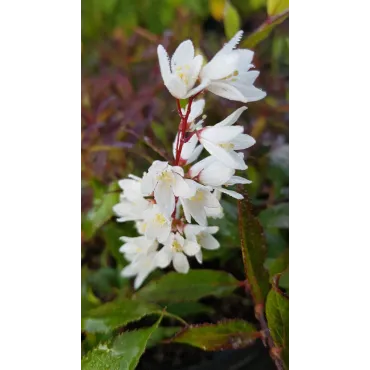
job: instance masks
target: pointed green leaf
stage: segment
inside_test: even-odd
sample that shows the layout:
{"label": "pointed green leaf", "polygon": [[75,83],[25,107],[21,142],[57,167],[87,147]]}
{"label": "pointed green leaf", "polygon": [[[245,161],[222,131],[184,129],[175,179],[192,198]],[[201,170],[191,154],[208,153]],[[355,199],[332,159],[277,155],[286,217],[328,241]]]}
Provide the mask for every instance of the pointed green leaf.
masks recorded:
{"label": "pointed green leaf", "polygon": [[125,332],[117,337],[112,342],[105,344],[101,344],[95,349],[88,353],[82,360],[81,369],[84,370],[135,370],[141,356],[145,350],[148,340],[158,327],[162,317],[162,315],[157,322],[151,328],[136,330],[138,331]]}
{"label": "pointed green leaf", "polygon": [[123,326],[132,321],[136,321],[149,314],[157,313],[162,309],[158,306],[153,304],[126,299],[128,300],[122,300],[110,302],[88,311],[82,321],[83,330],[90,332],[108,332],[118,327]]}
{"label": "pointed green leaf", "polygon": [[240,28],[241,22],[240,17],[235,7],[229,2],[228,1],[225,5],[225,12],[224,21],[225,33],[228,39],[231,39],[241,27]]}
{"label": "pointed green leaf", "polygon": [[271,289],[267,297],[266,306],[266,315],[270,332],[276,346],[282,349],[282,358],[284,362],[286,369],[288,369],[289,351],[289,301],[284,296],[274,289]]}
{"label": "pointed green leaf", "polygon": [[289,0],[268,0],[267,3],[267,11],[270,16],[276,15],[284,11],[289,8]]}
{"label": "pointed green leaf", "polygon": [[219,297],[228,295],[238,286],[239,282],[232,275],[222,271],[204,270],[190,270],[188,274],[180,274],[175,272],[171,272],[163,276],[156,281],[152,281],[137,292],[134,297],[147,301],[158,302],[167,302],[192,301],[197,300],[203,297],[212,295]]}
{"label": "pointed green leaf", "polygon": [[271,32],[276,26],[284,21],[288,16],[288,10],[287,10],[272,17],[266,21],[255,31],[251,34],[241,43],[240,48],[255,48],[255,46],[268,37]]}
{"label": "pointed green leaf", "polygon": [[254,326],[243,320],[227,320],[212,324],[193,325],[184,329],[169,341],[174,342],[185,343],[195,347],[198,347],[206,351],[216,351],[226,349],[236,349],[245,347],[251,344],[260,335]]}
{"label": "pointed green leaf", "polygon": [[244,192],[244,199],[238,202],[239,216],[239,228],[241,243],[242,254],[245,272],[255,304],[264,304],[264,302],[270,287],[268,274],[264,267],[267,252],[265,239],[262,228],[257,218],[253,215],[252,208],[249,198],[246,192]]}

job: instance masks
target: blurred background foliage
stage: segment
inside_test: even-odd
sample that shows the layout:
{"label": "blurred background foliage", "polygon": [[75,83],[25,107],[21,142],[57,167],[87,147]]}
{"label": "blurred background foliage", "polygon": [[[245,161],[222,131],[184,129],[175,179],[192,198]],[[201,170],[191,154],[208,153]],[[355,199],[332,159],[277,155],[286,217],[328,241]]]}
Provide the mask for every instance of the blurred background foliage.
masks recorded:
{"label": "blurred background foliage", "polygon": [[[82,0],[82,145],[82,229],[82,353],[85,354],[97,345],[111,337],[106,331],[92,330],[86,323],[90,310],[106,303],[132,298],[134,293],[129,280],[121,278],[119,273],[126,263],[119,251],[121,244],[119,237],[123,235],[134,236],[136,232],[131,223],[119,224],[115,222],[112,209],[119,196],[117,181],[132,173],[140,176],[153,160],[159,159],[158,147],[166,158],[171,158],[172,144],[178,125],[175,101],[164,88],[157,61],[156,48],[160,42],[171,54],[182,40],[190,38],[207,60],[240,28],[246,32],[240,46],[255,50],[254,64],[261,73],[255,85],[268,93],[264,100],[250,104],[238,123],[245,125],[245,131],[257,139],[257,144],[246,152],[248,167],[244,175],[254,182],[246,188],[254,206],[254,210],[263,227],[267,243],[267,255],[265,266],[272,276],[281,272],[279,287],[288,294],[288,232],[289,224],[288,207],[289,193],[288,84],[289,51],[288,30],[288,0]],[[190,323],[211,322],[227,318],[243,318],[253,322],[254,318],[251,300],[237,290],[225,296],[213,297],[207,295],[182,304],[166,302],[168,311],[185,319]],[[175,368],[204,369],[215,357],[184,344],[157,344],[163,339],[173,334],[179,322],[166,316],[161,323],[161,331],[150,339],[149,347],[137,368]],[[236,201],[226,197],[223,202],[226,217],[213,223],[220,226],[218,237],[222,248],[204,254],[204,263],[202,267],[194,263],[191,267],[226,271],[239,280],[243,280],[243,264],[241,260]],[[241,105],[206,93],[206,113],[208,125],[216,123]],[[169,271],[155,271],[147,281],[153,281]],[[261,349],[257,348],[242,359],[250,358],[251,364]],[[131,325],[136,329],[149,324],[140,320]],[[235,361],[241,361],[236,350]],[[265,363],[261,368],[268,369],[269,363]],[[198,363],[205,367],[190,367]]]}

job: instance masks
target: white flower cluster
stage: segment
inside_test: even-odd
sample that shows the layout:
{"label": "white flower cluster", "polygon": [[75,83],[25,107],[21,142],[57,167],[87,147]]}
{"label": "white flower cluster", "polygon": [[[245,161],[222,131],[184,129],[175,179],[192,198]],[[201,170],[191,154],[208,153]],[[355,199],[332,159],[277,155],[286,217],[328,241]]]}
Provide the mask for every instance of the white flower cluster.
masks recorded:
{"label": "white flower cluster", "polygon": [[[208,226],[208,218],[223,218],[223,210],[220,203],[221,194],[224,193],[238,199],[243,199],[242,195],[227,187],[237,184],[249,184],[249,180],[235,175],[235,170],[243,170],[247,168],[242,150],[249,148],[256,142],[251,136],[243,133],[243,127],[235,124],[246,107],[241,107],[222,121],[212,126],[204,126],[205,116],[202,116],[205,104],[203,99],[193,100],[202,91],[207,90],[226,98],[243,102],[259,100],[266,94],[252,85],[258,75],[258,71],[250,71],[253,54],[250,50],[233,50],[243,34],[240,30],[215,56],[209,63],[202,67],[202,56],[194,56],[194,47],[190,40],[181,43],[175,52],[170,63],[166,52],[162,46],[157,47],[161,72],[165,84],[172,95],[178,99],[189,98],[188,105],[179,112],[181,119],[179,130],[173,144],[174,163],[155,161],[141,178],[131,175],[126,179],[120,180],[119,185],[123,191],[120,197],[120,202],[113,207],[118,222],[134,221],[140,237],[122,237],[123,244],[120,250],[130,263],[121,271],[124,277],[135,277],[134,288],[139,288],[147,276],[157,268],[165,268],[172,263],[175,270],[181,273],[187,273],[189,269],[188,257],[193,257],[202,264],[202,249],[214,250],[221,246],[213,235],[219,230],[217,226]],[[194,165],[204,148],[209,155]],[[193,86],[200,79],[199,87]]]}

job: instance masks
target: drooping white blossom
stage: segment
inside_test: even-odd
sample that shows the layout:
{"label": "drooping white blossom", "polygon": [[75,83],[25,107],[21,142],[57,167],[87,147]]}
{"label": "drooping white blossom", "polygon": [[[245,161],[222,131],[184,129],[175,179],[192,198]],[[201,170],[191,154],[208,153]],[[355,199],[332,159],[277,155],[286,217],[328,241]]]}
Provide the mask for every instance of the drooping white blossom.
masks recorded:
{"label": "drooping white blossom", "polygon": [[186,198],[193,196],[195,192],[195,187],[184,181],[184,171],[182,167],[169,165],[168,162],[160,161],[155,161],[149,169],[148,173],[144,174],[141,184],[141,190],[143,195],[150,196],[154,191],[154,199],[163,212],[169,217],[170,217],[175,208],[175,196]]}
{"label": "drooping white blossom", "polygon": [[192,89],[199,76],[203,61],[203,57],[200,55],[195,56],[193,43],[189,40],[186,40],[179,45],[170,60],[166,51],[162,45],[159,45],[157,50],[161,74],[165,85],[171,94],[178,99],[185,99],[195,94]]}
{"label": "drooping white blossom", "polygon": [[[201,247],[208,250],[214,250],[220,248],[220,244],[217,240],[213,235],[218,232],[219,228],[217,226],[213,226],[205,227],[197,225],[187,224],[184,229],[184,232],[187,240],[190,240],[195,242]],[[202,263],[203,258],[202,257],[202,251],[200,250],[195,256],[199,263]]]}
{"label": "drooping white blossom", "polygon": [[128,176],[132,178],[120,180],[118,183],[121,188],[123,192],[120,196],[120,202],[113,207],[113,211],[118,217],[117,222],[121,222],[141,220],[142,218],[143,212],[151,206],[150,202],[144,198],[141,192],[141,178],[131,175]]}
{"label": "drooping white blossom", "polygon": [[248,148],[253,145],[254,145],[255,141],[251,136],[242,133],[244,130],[242,126],[233,126],[242,113],[247,108],[242,106],[222,121],[213,126],[207,126],[196,132],[199,140],[206,150],[227,166],[233,169],[239,169],[243,170],[247,168],[243,158],[236,150],[243,150]]}
{"label": "drooping white blossom", "polygon": [[244,32],[239,30],[232,39],[227,43],[223,47],[212,59],[212,60],[203,67],[200,73],[201,85],[206,86],[207,90],[226,99],[238,101],[245,103],[259,100],[265,97],[266,93],[253,85],[260,71],[249,70],[253,67],[252,61],[254,53],[250,50],[246,49],[241,49],[235,50]]}
{"label": "drooping white blossom", "polygon": [[[207,226],[207,219],[206,208],[215,208],[219,210],[220,204],[216,196],[206,187],[196,182],[196,192],[193,197],[187,198],[179,198],[181,202],[186,220],[190,224],[192,218],[199,224],[203,226]],[[193,180],[185,180],[189,182]]]}
{"label": "drooping white blossom", "polygon": [[221,162],[214,156],[209,156],[192,166],[189,171],[190,176],[198,179],[201,184],[211,187],[215,190],[225,193],[237,199],[243,199],[242,195],[234,191],[226,189],[221,186],[231,186],[237,184],[248,184],[252,181],[239,176],[234,176],[235,170],[227,166]]}
{"label": "drooping white blossom", "polygon": [[126,277],[135,277],[134,286],[135,290],[139,288],[150,273],[155,270],[157,266],[154,262],[154,259],[157,253],[158,243],[155,241],[149,241],[144,236],[131,238],[123,237],[119,238],[126,243],[119,249],[124,255],[125,259],[130,262],[121,272],[121,276]]}
{"label": "drooping white blossom", "polygon": [[167,267],[172,261],[175,270],[181,273],[187,273],[190,267],[188,261],[187,256],[195,256],[200,250],[200,246],[196,241],[192,240],[187,240],[177,232],[178,233],[171,233],[169,237],[162,248],[157,254],[155,258],[155,261],[158,267],[163,268]]}

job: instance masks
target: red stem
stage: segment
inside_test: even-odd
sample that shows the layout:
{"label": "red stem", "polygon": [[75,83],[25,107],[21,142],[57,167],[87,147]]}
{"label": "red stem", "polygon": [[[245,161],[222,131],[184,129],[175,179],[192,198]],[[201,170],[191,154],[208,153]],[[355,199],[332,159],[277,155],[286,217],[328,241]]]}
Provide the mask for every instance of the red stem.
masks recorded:
{"label": "red stem", "polygon": [[196,96],[189,98],[187,109],[185,116],[182,115],[180,104],[179,100],[177,100],[177,106],[178,112],[181,118],[180,124],[179,125],[177,141],[176,148],[176,153],[175,166],[179,165],[181,154],[182,149],[185,142],[185,136],[188,123],[187,121],[190,114],[191,110],[192,103],[195,97]]}

